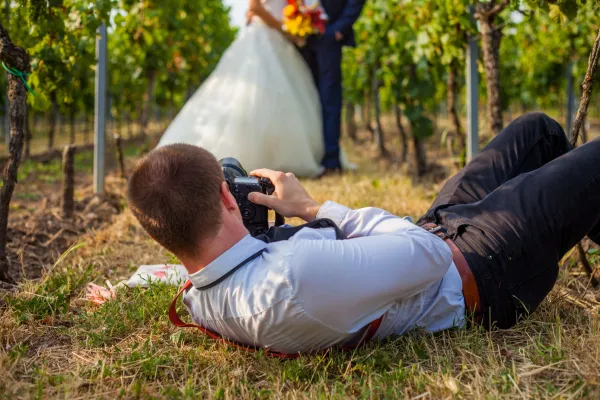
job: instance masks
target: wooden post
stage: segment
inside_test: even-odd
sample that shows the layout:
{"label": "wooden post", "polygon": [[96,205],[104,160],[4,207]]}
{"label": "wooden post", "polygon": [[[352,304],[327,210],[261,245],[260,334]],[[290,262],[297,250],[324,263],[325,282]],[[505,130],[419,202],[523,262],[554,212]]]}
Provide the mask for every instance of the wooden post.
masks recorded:
{"label": "wooden post", "polygon": [[[8,229],[8,219],[11,199],[17,180],[18,169],[20,164],[25,134],[25,126],[27,103],[26,87],[20,77],[9,74],[8,79],[8,97],[10,105],[10,130],[9,157],[2,174],[3,185],[0,191],[0,280],[11,282],[15,280],[9,274],[9,262],[6,252],[6,248]],[[30,72],[30,58],[24,49],[13,44],[8,33],[0,21],[0,60],[6,63],[9,67],[25,73]]]}
{"label": "wooden post", "polygon": [[62,155],[62,197],[61,206],[63,218],[67,219],[72,218],[74,209],[74,157],[76,146],[74,145],[68,145],[64,147]]}
{"label": "wooden post", "polygon": [[122,143],[120,135],[116,134],[114,136],[115,146],[117,161],[119,167],[120,173],[121,178],[126,179],[127,179],[124,162],[124,158],[122,146]]}

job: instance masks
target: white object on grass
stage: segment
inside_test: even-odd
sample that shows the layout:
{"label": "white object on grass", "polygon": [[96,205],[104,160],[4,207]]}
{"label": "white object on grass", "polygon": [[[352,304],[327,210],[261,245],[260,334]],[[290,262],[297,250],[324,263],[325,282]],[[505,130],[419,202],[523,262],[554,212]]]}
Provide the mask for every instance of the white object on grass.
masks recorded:
{"label": "white object on grass", "polygon": [[141,265],[135,273],[126,283],[127,286],[132,287],[149,287],[151,283],[161,282],[170,285],[180,286],[188,279],[188,275],[187,271],[183,265],[171,264],[159,264],[155,265]]}

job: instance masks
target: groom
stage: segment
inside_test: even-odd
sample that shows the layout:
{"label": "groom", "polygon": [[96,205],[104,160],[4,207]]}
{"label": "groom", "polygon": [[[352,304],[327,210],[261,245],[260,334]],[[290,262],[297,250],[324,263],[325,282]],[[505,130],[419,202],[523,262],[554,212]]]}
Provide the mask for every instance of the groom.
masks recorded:
{"label": "groom", "polygon": [[352,26],[358,18],[366,0],[321,0],[321,4],[329,18],[325,33],[322,37],[313,37],[300,50],[311,70],[319,92],[322,109],[323,131],[325,147],[325,154],[321,164],[324,168],[323,175],[337,171],[341,171],[340,156],[341,113],[342,105],[342,76],[341,71],[342,45],[355,46],[354,32]]}

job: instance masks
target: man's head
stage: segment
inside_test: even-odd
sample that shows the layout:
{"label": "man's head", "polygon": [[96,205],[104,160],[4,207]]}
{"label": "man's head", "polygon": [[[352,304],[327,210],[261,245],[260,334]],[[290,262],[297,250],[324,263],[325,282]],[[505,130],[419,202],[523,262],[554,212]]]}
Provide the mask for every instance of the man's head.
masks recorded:
{"label": "man's head", "polygon": [[129,206],[140,223],[151,237],[182,260],[192,260],[201,255],[203,243],[209,242],[219,234],[223,227],[224,223],[241,221],[235,200],[230,194],[220,166],[213,155],[200,147],[184,144],[175,144],[161,147],[154,150],[138,162],[129,182],[128,193]]}

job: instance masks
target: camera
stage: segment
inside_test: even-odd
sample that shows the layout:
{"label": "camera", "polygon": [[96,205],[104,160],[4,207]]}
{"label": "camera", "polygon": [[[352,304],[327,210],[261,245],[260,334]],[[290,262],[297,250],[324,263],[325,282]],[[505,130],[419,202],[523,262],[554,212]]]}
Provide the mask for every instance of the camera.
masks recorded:
{"label": "camera", "polygon": [[[248,194],[252,192],[257,192],[270,195],[274,192],[275,188],[270,179],[249,176],[237,159],[229,157],[220,160],[219,162],[230,191],[237,202],[244,224],[254,238],[255,237],[262,234],[266,234],[269,229],[268,222],[268,207],[252,203],[248,198]],[[275,226],[282,225],[284,220],[282,216],[276,213]]]}

